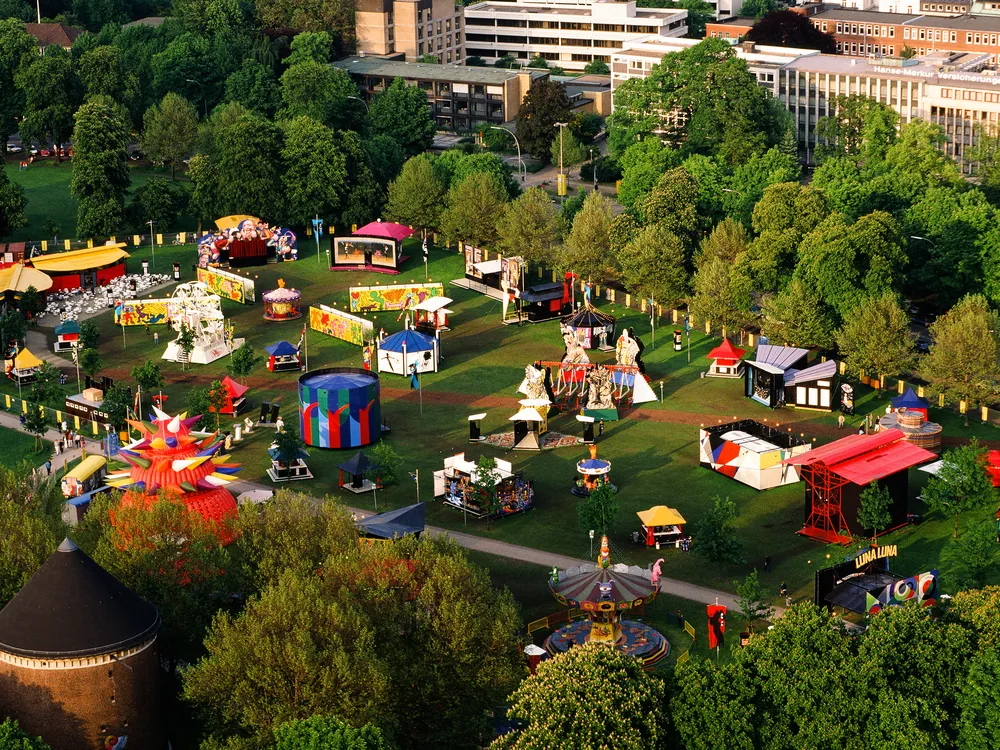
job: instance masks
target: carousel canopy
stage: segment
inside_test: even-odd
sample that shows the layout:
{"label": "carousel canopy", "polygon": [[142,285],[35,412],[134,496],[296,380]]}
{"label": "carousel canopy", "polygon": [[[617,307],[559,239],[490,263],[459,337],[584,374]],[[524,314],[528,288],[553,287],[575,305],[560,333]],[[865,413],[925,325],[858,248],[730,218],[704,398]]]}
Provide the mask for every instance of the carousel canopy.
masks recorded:
{"label": "carousel canopy", "polygon": [[566,325],[575,328],[603,328],[607,326],[612,325],[616,322],[616,318],[595,308],[588,304],[562,319],[562,322]]}
{"label": "carousel canopy", "polygon": [[740,359],[744,354],[746,350],[736,348],[728,338],[724,338],[722,343],[710,351],[707,355],[707,359],[718,360],[724,362],[734,362]]}
{"label": "carousel canopy", "polygon": [[620,609],[638,606],[655,597],[657,589],[650,579],[631,573],[623,572],[624,565],[595,569],[588,572],[567,576],[555,584],[550,584],[553,593],[564,598],[569,605],[577,606],[585,602],[596,604],[609,601],[617,604],[616,609]]}
{"label": "carousel canopy", "polygon": [[42,366],[42,361],[30,352],[27,348],[23,348],[17,355],[14,360],[14,368],[18,370],[24,370]]}
{"label": "carousel canopy", "polygon": [[337,467],[339,470],[354,476],[359,476],[364,474],[374,465],[366,455],[359,450],[353,457]]}
{"label": "carousel canopy", "polygon": [[290,302],[299,300],[302,294],[297,290],[293,288],[286,288],[285,283],[283,279],[278,279],[278,288],[268,291],[263,294],[263,299],[268,302]]}
{"label": "carousel canopy", "polygon": [[359,236],[376,237],[392,239],[398,242],[409,237],[414,234],[413,230],[404,225],[379,220],[375,222],[371,222],[357,229],[352,235]]}
{"label": "carousel canopy", "polygon": [[298,354],[298,349],[286,341],[280,341],[273,345],[267,346],[264,348],[270,356],[294,356]]}
{"label": "carousel canopy", "polygon": [[358,523],[359,531],[368,536],[386,539],[392,539],[409,534],[418,534],[423,532],[425,528],[425,503],[421,502],[416,504],[378,514],[362,520]]}
{"label": "carousel canopy", "polygon": [[406,352],[433,351],[435,347],[435,338],[410,328],[387,337],[377,346],[382,350],[401,353],[405,346]]}
{"label": "carousel canopy", "polygon": [[663,505],[659,505],[644,511],[637,512],[637,515],[644,526],[648,527],[681,525],[686,523],[684,517],[676,510]]}

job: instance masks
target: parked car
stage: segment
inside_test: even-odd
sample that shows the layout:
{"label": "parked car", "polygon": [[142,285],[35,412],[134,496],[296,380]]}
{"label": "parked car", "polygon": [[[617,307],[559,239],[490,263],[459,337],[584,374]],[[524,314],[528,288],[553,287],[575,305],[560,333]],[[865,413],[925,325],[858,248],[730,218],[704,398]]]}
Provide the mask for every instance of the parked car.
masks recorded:
{"label": "parked car", "polygon": [[24,150],[22,148],[19,144],[12,142],[8,142],[6,145],[6,149],[8,153],[20,153]]}
{"label": "parked car", "polygon": [[29,153],[34,156],[38,155],[39,151],[37,147],[38,146],[32,145],[29,150]]}
{"label": "parked car", "polygon": [[52,152],[47,148],[44,148],[40,150],[39,155],[43,157],[48,157],[52,156]]}

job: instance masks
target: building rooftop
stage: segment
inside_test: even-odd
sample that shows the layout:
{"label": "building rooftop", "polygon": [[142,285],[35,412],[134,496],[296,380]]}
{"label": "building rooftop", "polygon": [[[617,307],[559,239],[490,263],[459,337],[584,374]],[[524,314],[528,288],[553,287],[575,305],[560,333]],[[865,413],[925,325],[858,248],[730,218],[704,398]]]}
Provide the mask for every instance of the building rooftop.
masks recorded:
{"label": "building rooftop", "polygon": [[987,72],[980,72],[956,70],[953,61],[945,67],[935,58],[920,58],[907,65],[902,65],[895,59],[869,61],[863,58],[852,58],[839,55],[819,54],[797,59],[786,64],[783,68],[805,72],[878,76],[876,77],[905,80],[921,80],[932,84],[947,85],[951,84],[963,88],[1000,89],[1000,75],[994,75]]}
{"label": "building rooftop", "polygon": [[[515,15],[561,15],[587,17],[598,15],[594,8],[602,3],[587,3],[575,4],[514,2],[502,0],[486,0],[465,6],[465,13],[474,15],[481,14],[510,16]],[[644,8],[634,8],[635,16],[628,15],[622,7],[622,14],[610,16],[597,16],[602,19],[607,18],[646,19],[654,18],[659,19],[674,18],[688,13],[684,8],[668,9]],[[627,3],[615,2],[608,5],[623,6]]]}
{"label": "building rooftop", "polygon": [[855,23],[890,24],[922,27],[991,32],[1000,31],[1000,17],[985,15],[963,15],[952,17],[947,17],[894,13],[885,13],[877,11],[832,8],[815,14],[809,18],[830,21],[847,21]]}
{"label": "building rooftop", "polygon": [[166,18],[162,16],[149,16],[124,24],[123,23],[123,28],[137,26],[148,26],[156,28],[160,26],[165,22]]}
{"label": "building rooftop", "polygon": [[535,69],[522,71],[518,70],[459,65],[449,65],[395,61],[368,57],[352,56],[331,63],[335,67],[356,75],[383,76],[385,77],[489,85],[501,85],[515,77],[521,72],[526,73],[537,79],[548,77],[548,71]]}
{"label": "building rooftop", "polygon": [[25,23],[27,33],[36,39],[40,47],[56,45],[66,48],[71,47],[76,38],[82,34],[85,30],[58,23]]}

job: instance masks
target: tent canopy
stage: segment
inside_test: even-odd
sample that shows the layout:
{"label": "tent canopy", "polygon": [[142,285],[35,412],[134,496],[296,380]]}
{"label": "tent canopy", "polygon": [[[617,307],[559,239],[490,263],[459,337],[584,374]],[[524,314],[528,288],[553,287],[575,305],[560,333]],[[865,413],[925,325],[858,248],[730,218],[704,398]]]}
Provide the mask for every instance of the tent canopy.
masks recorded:
{"label": "tent canopy", "polygon": [[799,466],[824,465],[830,472],[851,482],[862,486],[936,458],[935,453],[903,440],[904,434],[900,429],[889,429],[869,435],[852,435],[784,460],[783,465]]}
{"label": "tent canopy", "polygon": [[474,268],[482,274],[484,275],[488,275],[500,273],[501,269],[501,262],[498,258],[494,260],[485,261],[474,264]]}
{"label": "tent canopy", "polygon": [[926,411],[929,407],[929,402],[925,399],[918,396],[912,388],[907,388],[905,393],[891,400],[892,408],[897,410],[904,408],[914,410],[922,409]]}
{"label": "tent canopy", "polygon": [[367,224],[359,228],[351,234],[357,236],[361,236],[385,238],[394,240],[398,242],[414,234],[413,230],[406,226],[400,224],[378,220]]}
{"label": "tent canopy", "polygon": [[42,361],[33,355],[27,348],[23,348],[17,355],[14,360],[14,368],[18,370],[24,370],[42,366]]}
{"label": "tent canopy", "polygon": [[273,345],[267,346],[264,348],[270,356],[294,356],[298,354],[298,349],[286,341],[280,341]]}
{"label": "tent canopy", "polygon": [[418,534],[423,532],[425,527],[425,502],[416,504],[378,514],[362,520],[357,524],[360,530],[364,535],[387,539],[391,539],[408,534]]}
{"label": "tent canopy", "polygon": [[221,382],[225,388],[230,399],[236,399],[241,397],[249,390],[249,386],[240,385],[234,381],[227,375]]}
{"label": "tent canopy", "polygon": [[644,511],[637,512],[637,516],[645,527],[682,525],[686,523],[684,517],[676,510],[663,505],[659,505]]}
{"label": "tent canopy", "polygon": [[410,328],[387,337],[378,345],[381,350],[401,353],[405,345],[407,352],[433,351],[435,347],[435,338]]}
{"label": "tent canopy", "polygon": [[595,308],[591,305],[587,304],[574,312],[564,317],[562,321],[565,325],[575,328],[601,328],[615,324],[616,318]]}
{"label": "tent canopy", "polygon": [[41,255],[31,259],[32,265],[37,269],[46,273],[59,272],[80,272],[105,267],[130,257],[129,253],[123,251],[124,243],[112,245],[98,246],[93,248]]}
{"label": "tent canopy", "polygon": [[831,378],[836,374],[837,368],[837,363],[833,360],[826,361],[801,370],[789,370],[784,373],[784,381],[785,385],[797,385],[818,380]]}
{"label": "tent canopy", "polygon": [[452,299],[444,296],[429,297],[411,308],[411,310],[428,312],[432,313],[440,311],[453,301]]}
{"label": "tent canopy", "polygon": [[63,335],[80,334],[80,328],[77,322],[71,319],[68,319],[61,322],[55,329],[55,333],[58,335]]}
{"label": "tent canopy", "polygon": [[533,285],[519,295],[521,299],[531,303],[540,302],[561,298],[564,293],[563,285],[559,282],[548,282]]}
{"label": "tent canopy", "polygon": [[758,348],[755,359],[756,363],[769,365],[782,371],[790,369],[800,360],[809,354],[807,349],[791,347],[761,344]]}
{"label": "tent canopy", "polygon": [[509,418],[509,421],[518,421],[541,422],[545,421],[535,408],[525,407],[520,410],[517,414]]}
{"label": "tent canopy", "polygon": [[21,262],[0,271],[0,293],[11,292],[17,294],[22,293],[30,287],[34,287],[38,292],[44,292],[50,289],[53,284],[51,277],[39,270],[24,266]]}
{"label": "tent canopy", "polygon": [[339,470],[354,476],[364,475],[374,465],[363,452],[358,451],[354,456],[338,466]]}
{"label": "tent canopy", "polygon": [[242,222],[245,220],[250,220],[256,222],[260,220],[258,218],[250,215],[230,215],[216,220],[215,223],[218,229],[223,231],[235,228]]}
{"label": "tent canopy", "polygon": [[710,351],[707,355],[708,359],[734,362],[740,359],[745,353],[745,349],[740,349],[735,347],[728,338],[724,338],[722,343]]}

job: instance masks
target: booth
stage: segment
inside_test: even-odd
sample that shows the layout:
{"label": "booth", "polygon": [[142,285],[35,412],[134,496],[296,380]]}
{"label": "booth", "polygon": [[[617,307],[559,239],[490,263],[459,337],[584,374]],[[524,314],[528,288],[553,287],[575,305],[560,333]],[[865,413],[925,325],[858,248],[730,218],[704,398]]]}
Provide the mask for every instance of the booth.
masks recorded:
{"label": "booth", "polygon": [[637,512],[642,528],[642,538],[647,546],[658,546],[665,543],[679,546],[684,536],[682,527],[686,522],[683,516],[676,510],[665,506],[659,505],[644,511]]}
{"label": "booth", "polygon": [[9,359],[5,360],[5,370],[8,377],[21,385],[32,382],[36,374],[43,364],[41,360],[36,357],[25,347],[18,353],[14,359]]}
{"label": "booth", "polygon": [[439,342],[437,338],[411,329],[406,329],[385,338],[377,343],[377,368],[379,372],[386,372],[406,376],[410,375],[415,364],[417,373],[437,372],[439,361]]}
{"label": "booth", "polygon": [[754,361],[744,361],[745,396],[772,409],[786,404],[785,379],[785,372],[795,369],[800,369],[805,363],[809,350],[800,348],[766,345],[759,345]]}
{"label": "booth", "polygon": [[301,448],[298,449],[295,458],[287,462],[279,460],[279,453],[276,445],[272,444],[268,450],[268,454],[271,460],[271,467],[266,470],[269,477],[275,483],[312,479],[313,477],[304,460],[309,457],[308,452]]}
{"label": "booth", "polygon": [[103,426],[109,424],[109,418],[103,407],[103,389],[90,387],[84,389],[81,393],[67,396],[64,403],[64,408],[68,415],[78,417],[84,420],[95,422]]}
{"label": "booth", "polygon": [[699,454],[700,465],[758,490],[765,490],[799,481],[799,474],[794,466],[783,464],[785,459],[802,454],[811,449],[811,442],[801,438],[797,435],[753,420],[740,421],[702,427],[699,432]]}
{"label": "booth", "polygon": [[301,294],[298,290],[286,288],[284,279],[278,279],[278,288],[264,293],[262,297],[264,305],[264,319],[271,321],[280,321],[296,319],[302,317],[301,306]]}
{"label": "booth", "polygon": [[912,388],[907,388],[905,393],[892,399],[891,404],[893,410],[896,411],[904,409],[910,412],[920,412],[925,420],[929,418],[928,414],[929,402],[924,398],[918,396]]}
{"label": "booth", "polygon": [[418,538],[425,528],[425,503],[422,502],[367,517],[357,522],[357,526],[361,539],[372,541],[391,541],[402,537],[411,534]]}
{"label": "booth", "polygon": [[614,348],[607,343],[615,340],[615,334],[616,318],[595,308],[588,303],[562,319],[563,328],[571,332],[577,344],[584,349],[591,349],[596,348],[602,351],[609,351]]}
{"label": "booth", "polygon": [[[710,377],[737,378],[743,376],[743,363],[741,359],[745,351],[734,346],[728,338],[724,338],[721,344],[713,349],[708,353],[707,358],[713,361],[705,375]],[[675,350],[679,351],[677,344],[680,336],[675,336]]]}
{"label": "booth", "polygon": [[[444,469],[434,472],[434,496],[442,498],[444,502],[478,517],[483,517],[489,513],[489,509],[483,508],[476,494],[472,481],[478,474],[477,464],[472,461],[466,461],[464,452],[444,459]],[[500,517],[524,511],[534,507],[534,492],[532,483],[524,480],[522,473],[514,473],[510,462],[497,459],[496,464],[498,507],[493,510],[492,517]]]}
{"label": "booth", "polygon": [[409,309],[414,311],[416,318],[414,327],[419,331],[433,335],[438,331],[449,331],[449,316],[453,312],[446,307],[454,300],[443,296],[427,298]]}
{"label": "booth", "polygon": [[534,407],[524,407],[516,414],[508,419],[514,422],[514,450],[541,450],[541,441],[542,427],[545,420]]}
{"label": "booth", "polygon": [[[368,479],[367,474],[375,466],[363,452],[359,451],[347,461],[338,466],[338,486],[356,494],[369,492],[376,488],[376,484]],[[345,475],[350,478],[345,484]]]}
{"label": "booth", "polygon": [[280,341],[275,344],[265,347],[268,357],[267,367],[271,372],[294,371],[301,369],[301,360],[299,350],[287,341]]}
{"label": "booth", "polygon": [[300,419],[300,436],[306,445],[323,448],[357,448],[379,440],[382,432],[379,375],[362,369],[332,367],[312,371],[302,374],[298,381],[298,400]]}
{"label": "booth", "polygon": [[797,467],[805,483],[804,526],[798,533],[825,543],[850,544],[854,536],[870,536],[872,531],[861,526],[857,519],[861,493],[871,482],[877,482],[888,491],[892,499],[888,529],[907,523],[908,469],[935,459],[934,453],[904,440],[902,430],[890,429],[867,435],[851,435],[785,460],[784,464]]}
{"label": "booth", "polygon": [[[234,416],[239,414],[246,404],[245,394],[249,391],[249,387],[239,384],[234,381],[227,375],[220,381],[226,392],[226,400],[220,412],[221,414],[232,415]],[[208,411],[215,414],[215,409],[210,406]]]}
{"label": "booth", "polygon": [[69,498],[77,497],[98,488],[104,484],[107,462],[106,458],[100,455],[92,455],[83,459],[79,464],[64,475],[61,482],[61,488],[64,497]]}
{"label": "booth", "polygon": [[828,360],[800,370],[787,370],[783,377],[785,391],[789,405],[797,407],[831,412],[835,406],[834,399],[837,364],[834,360]]}
{"label": "booth", "polygon": [[61,322],[54,330],[56,337],[56,341],[54,345],[54,351],[58,353],[72,350],[77,348],[79,344],[80,327],[75,320],[68,319]]}
{"label": "booth", "polygon": [[570,307],[569,297],[566,284],[562,282],[545,282],[529,286],[523,291],[516,295],[515,302],[520,311],[520,315],[529,322],[540,322],[560,317],[566,314]]}
{"label": "booth", "polygon": [[390,222],[384,222],[380,219],[361,227],[348,236],[334,237],[332,258],[333,266],[330,270],[364,270],[395,274],[399,274],[399,267],[407,258],[401,254],[402,242],[413,234],[413,230],[403,225]]}

